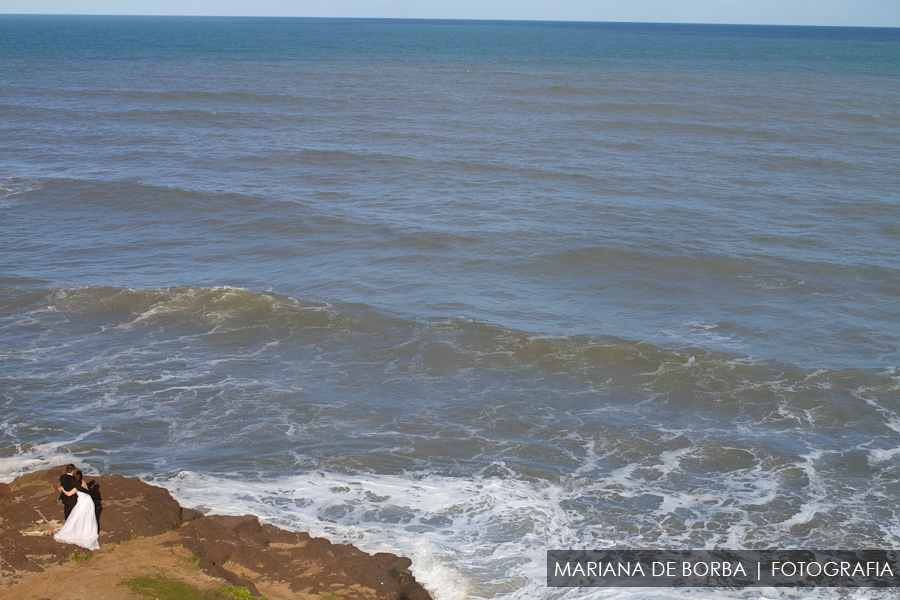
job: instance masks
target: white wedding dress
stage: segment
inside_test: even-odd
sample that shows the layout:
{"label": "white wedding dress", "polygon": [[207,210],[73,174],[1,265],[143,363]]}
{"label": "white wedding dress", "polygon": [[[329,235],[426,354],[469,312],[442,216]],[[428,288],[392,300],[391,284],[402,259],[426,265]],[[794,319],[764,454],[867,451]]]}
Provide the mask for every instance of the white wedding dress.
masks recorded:
{"label": "white wedding dress", "polygon": [[99,549],[98,537],[98,524],[95,512],[95,506],[92,498],[88,493],[77,491],[78,500],[61,530],[54,535],[54,539],[60,542],[74,544],[92,550]]}

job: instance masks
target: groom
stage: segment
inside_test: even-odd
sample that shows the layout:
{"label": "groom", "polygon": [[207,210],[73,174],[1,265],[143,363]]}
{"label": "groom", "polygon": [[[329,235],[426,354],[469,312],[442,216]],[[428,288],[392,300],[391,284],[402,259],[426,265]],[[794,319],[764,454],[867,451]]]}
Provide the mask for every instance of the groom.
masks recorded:
{"label": "groom", "polygon": [[69,491],[78,485],[77,481],[74,476],[76,469],[75,465],[69,464],[65,468],[65,473],[60,478],[60,487],[57,488],[60,492],[59,500],[63,503],[65,519],[67,520],[70,513],[78,502],[77,493],[67,497],[62,491]]}

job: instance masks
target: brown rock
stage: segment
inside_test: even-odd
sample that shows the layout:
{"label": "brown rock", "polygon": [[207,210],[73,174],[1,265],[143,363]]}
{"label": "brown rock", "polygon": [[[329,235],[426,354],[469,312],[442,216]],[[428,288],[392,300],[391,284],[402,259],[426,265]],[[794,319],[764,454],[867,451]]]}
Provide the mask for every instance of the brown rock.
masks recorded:
{"label": "brown rock", "polygon": [[18,571],[37,572],[43,571],[43,568],[30,561],[16,546],[6,544],[0,548],[0,558],[4,564]]}
{"label": "brown rock", "polygon": [[[55,468],[23,475],[10,483],[0,486],[0,537],[3,541],[0,559],[0,575],[14,577],[21,571],[35,571],[52,564],[64,562],[83,550],[73,545],[61,544],[52,539],[52,535],[61,528],[64,522],[64,510],[56,490],[63,468]],[[86,477],[99,517],[101,545],[129,540],[134,535],[143,537],[162,533],[179,527],[181,523],[181,508],[166,490],[146,484],[138,479],[116,475],[109,477]]]}
{"label": "brown rock", "polygon": [[286,532],[270,525],[260,525],[256,516],[209,516],[195,520],[181,528],[179,535],[182,544],[201,559],[198,565],[211,575],[231,581],[236,577],[255,582],[255,588],[240,582],[234,584],[262,591],[262,595],[275,596],[269,589],[276,588],[317,595],[334,591],[338,595],[347,598],[363,597],[372,600],[403,600],[409,597],[401,585],[401,581],[414,580],[410,574],[400,578],[390,573],[390,567],[400,562],[407,566],[411,561],[389,554],[369,555],[352,546],[335,544],[321,538],[310,538],[308,534]]}
{"label": "brown rock", "polygon": [[200,518],[204,516],[202,512],[198,510],[186,508],[181,508],[181,519],[182,523],[188,523],[196,519]]}

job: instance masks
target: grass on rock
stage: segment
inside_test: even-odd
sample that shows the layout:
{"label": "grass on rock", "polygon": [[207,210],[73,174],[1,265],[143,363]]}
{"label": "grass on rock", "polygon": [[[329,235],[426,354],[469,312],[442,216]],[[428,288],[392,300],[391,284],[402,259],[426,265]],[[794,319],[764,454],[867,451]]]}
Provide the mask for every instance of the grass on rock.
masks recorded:
{"label": "grass on rock", "polygon": [[120,584],[127,586],[133,593],[151,597],[161,600],[209,600],[209,598],[197,589],[180,581],[169,579],[146,577],[140,577],[124,581]]}
{"label": "grass on rock", "polygon": [[230,597],[236,600],[265,600],[265,598],[260,598],[252,595],[248,589],[244,587],[239,587],[223,584],[219,591],[226,597]]}
{"label": "grass on rock", "polygon": [[223,584],[217,593],[213,595],[205,594],[198,589],[178,580],[155,577],[140,577],[121,582],[121,585],[127,586],[133,593],[154,598],[158,600],[209,600],[213,598],[233,600],[266,600],[252,595],[247,588]]}

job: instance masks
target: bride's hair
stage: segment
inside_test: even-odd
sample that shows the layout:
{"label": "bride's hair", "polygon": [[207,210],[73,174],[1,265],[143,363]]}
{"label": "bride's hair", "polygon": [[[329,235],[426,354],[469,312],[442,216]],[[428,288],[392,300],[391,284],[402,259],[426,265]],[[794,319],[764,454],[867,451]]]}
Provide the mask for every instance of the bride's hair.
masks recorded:
{"label": "bride's hair", "polygon": [[78,470],[74,473],[74,477],[79,484],[82,482],[83,477],[82,470]]}

